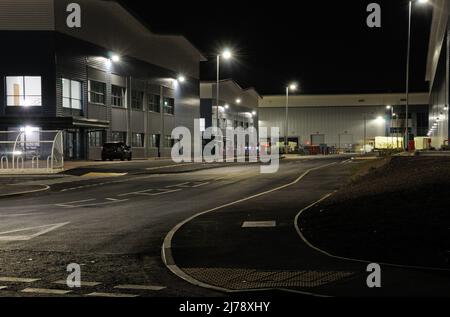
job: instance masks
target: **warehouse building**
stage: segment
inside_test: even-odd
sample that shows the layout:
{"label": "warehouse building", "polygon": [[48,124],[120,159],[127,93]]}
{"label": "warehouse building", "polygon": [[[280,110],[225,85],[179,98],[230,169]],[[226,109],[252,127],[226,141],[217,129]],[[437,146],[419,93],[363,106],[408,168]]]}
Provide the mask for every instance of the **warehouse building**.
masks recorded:
{"label": "warehouse building", "polygon": [[437,149],[444,148],[448,149],[448,144],[450,136],[449,119],[449,95],[450,41],[450,22],[449,18],[450,12],[450,5],[448,0],[433,0],[433,14],[429,47],[426,78],[430,83],[430,107],[429,120],[430,124],[428,133],[432,140],[432,145]]}
{"label": "warehouse building", "polygon": [[[186,38],[176,35],[160,35],[154,33],[130,11],[117,1],[87,0],[1,0],[0,5],[0,38],[2,42],[2,58],[0,62],[0,79],[4,84],[0,85],[0,131],[24,130],[28,131],[53,130],[64,130],[64,146],[66,159],[100,159],[101,147],[105,141],[122,141],[132,146],[134,158],[169,156],[172,145],[171,132],[175,126],[184,126],[193,130],[194,120],[200,117],[199,64],[206,59]],[[76,12],[80,12],[80,18],[77,22]]]}
{"label": "warehouse building", "polygon": [[[405,105],[406,101],[404,94],[371,94],[349,95],[298,95],[289,96],[288,118],[287,116],[288,139],[292,151],[300,147],[326,145],[340,151],[349,152],[360,151],[365,145],[370,148],[375,148],[375,137],[391,137],[393,141],[392,148],[401,147],[406,125]],[[259,126],[264,127],[280,127],[281,143],[284,139],[286,128],[286,96],[275,95],[277,96],[264,96],[259,107]],[[426,136],[428,127],[428,93],[415,93],[410,95],[410,106],[408,116],[408,127],[411,139],[417,136]]]}

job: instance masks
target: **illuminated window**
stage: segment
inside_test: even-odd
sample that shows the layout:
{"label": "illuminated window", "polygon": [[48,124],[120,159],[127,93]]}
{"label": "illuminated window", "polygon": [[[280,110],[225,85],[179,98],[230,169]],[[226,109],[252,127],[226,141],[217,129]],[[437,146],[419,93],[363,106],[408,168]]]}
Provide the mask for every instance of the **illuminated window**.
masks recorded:
{"label": "illuminated window", "polygon": [[42,106],[42,99],[41,80],[41,76],[6,76],[6,84],[7,106],[21,106],[25,107],[30,106]]}
{"label": "illuminated window", "polygon": [[65,79],[63,77],[62,81],[63,87],[63,107],[66,108],[76,109],[81,110],[82,108],[82,99],[81,82],[73,80]]}

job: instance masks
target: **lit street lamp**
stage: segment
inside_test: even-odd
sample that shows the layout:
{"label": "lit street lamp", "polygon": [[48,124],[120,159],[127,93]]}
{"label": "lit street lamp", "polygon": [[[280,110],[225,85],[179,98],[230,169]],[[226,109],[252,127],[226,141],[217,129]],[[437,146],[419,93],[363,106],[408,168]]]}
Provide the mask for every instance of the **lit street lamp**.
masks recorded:
{"label": "lit street lamp", "polygon": [[412,12],[412,8],[413,2],[417,1],[421,4],[425,4],[429,1],[427,0],[410,0],[409,3],[409,9],[408,32],[407,54],[406,71],[406,110],[405,123],[406,121],[405,128],[405,150],[407,151],[409,148],[409,128],[408,130],[409,122],[408,118],[409,98],[409,81],[410,63],[410,59],[411,37],[411,28]]}
{"label": "lit street lamp", "polygon": [[285,154],[288,154],[288,118],[289,98],[289,91],[296,91],[297,89],[297,85],[293,83],[286,87],[286,101],[285,120],[285,135],[284,140],[285,150]]}
{"label": "lit street lamp", "polygon": [[232,58],[232,54],[230,50],[226,49],[222,52],[222,54],[217,54],[217,74],[216,93],[216,123],[218,128],[219,126],[219,111],[220,95],[219,97],[220,92],[219,88],[220,82],[219,84],[220,78],[220,57],[222,57],[227,60],[231,58]]}

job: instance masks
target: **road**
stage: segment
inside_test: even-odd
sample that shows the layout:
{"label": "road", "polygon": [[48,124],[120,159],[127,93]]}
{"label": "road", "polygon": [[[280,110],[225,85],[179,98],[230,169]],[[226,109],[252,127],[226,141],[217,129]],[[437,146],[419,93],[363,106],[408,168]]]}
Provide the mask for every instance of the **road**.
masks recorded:
{"label": "road", "polygon": [[[250,289],[288,289],[302,294],[323,295],[401,295],[402,281],[418,276],[416,270],[399,269],[400,279],[395,278],[399,273],[387,268],[386,276],[392,276],[392,287],[385,292],[370,292],[365,284],[365,263],[348,263],[325,258],[307,246],[295,230],[294,219],[298,211],[336,189],[348,179],[357,163],[351,161],[346,157],[282,160],[277,174],[261,174],[259,164],[193,164],[175,165],[171,162],[110,164],[75,170],[64,180],[38,180],[50,184],[50,191],[29,195],[2,199],[0,215],[0,296],[169,296],[225,296],[227,291],[246,291]],[[72,262],[81,266],[82,288],[70,290],[64,282],[68,274],[65,269]],[[442,279],[442,273],[420,273],[419,279]],[[442,292],[446,283],[433,286],[436,291]],[[189,218],[206,211],[198,217]]]}

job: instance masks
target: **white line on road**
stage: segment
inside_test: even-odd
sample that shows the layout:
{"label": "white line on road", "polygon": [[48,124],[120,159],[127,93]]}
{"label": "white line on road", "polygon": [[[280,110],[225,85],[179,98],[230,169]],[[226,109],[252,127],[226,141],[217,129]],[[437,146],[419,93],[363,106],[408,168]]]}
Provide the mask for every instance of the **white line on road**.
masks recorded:
{"label": "white line on road", "polygon": [[8,289],[7,288],[7,286],[0,286],[0,290]]}
{"label": "white line on road", "polygon": [[41,279],[35,278],[26,278],[8,277],[0,277],[0,282],[4,282],[19,283],[32,283],[40,280]]}
{"label": "white line on road", "polygon": [[113,287],[116,289],[137,290],[144,290],[155,291],[159,291],[166,288],[167,287],[162,286],[144,285],[135,285],[125,284],[123,285],[118,285]]}
{"label": "white line on road", "polygon": [[8,214],[0,215],[1,218],[12,217],[17,217],[32,216],[44,214],[43,212],[37,212],[35,213],[32,212],[28,213],[12,214]]}
{"label": "white line on road", "polygon": [[80,200],[68,202],[61,203],[59,204],[55,204],[56,206],[63,207],[72,207],[73,204],[87,202],[97,200],[95,199],[87,199],[85,200]]}
{"label": "white line on road", "polygon": [[88,294],[85,296],[98,297],[130,297],[128,298],[134,297],[138,297],[138,295],[129,294],[117,293],[106,293],[98,292],[94,292],[89,294]]}
{"label": "white line on road", "polygon": [[[167,194],[175,192],[181,191],[181,189],[176,189],[172,190],[166,189],[147,189],[145,190],[127,193],[122,194],[118,195],[120,197],[134,195],[153,196],[155,196]],[[150,193],[153,191],[161,191],[157,193]]]}
{"label": "white line on road", "polygon": [[[97,282],[95,282],[81,281],[81,287],[94,287],[102,284],[103,283]],[[59,280],[52,283],[54,284],[63,285],[67,285],[67,281],[65,280]]]}
{"label": "white line on road", "polygon": [[186,163],[184,164],[175,164],[163,166],[154,167],[150,168],[146,168],[146,170],[155,170],[165,168],[170,168],[184,166],[192,165],[195,163]]}
{"label": "white line on road", "polygon": [[[31,227],[24,228],[12,230],[10,231],[0,232],[0,241],[27,241],[47,233],[55,230],[70,223],[71,222],[64,222],[66,223],[62,223],[46,225],[41,226]],[[8,234],[24,231],[36,230],[34,229],[44,229],[34,234],[28,235],[10,235]]]}
{"label": "white line on road", "polygon": [[190,183],[191,182],[183,182],[185,183],[181,183],[179,184],[166,186],[166,188],[178,187],[183,186]]}
{"label": "white line on road", "polygon": [[130,200],[128,199],[120,199],[122,200],[106,201],[108,202],[98,203],[84,204],[80,205],[64,206],[67,208],[81,208],[85,207],[102,206],[107,205],[124,202]]}
{"label": "white line on road", "polygon": [[27,293],[45,294],[52,295],[64,295],[69,293],[73,291],[67,290],[50,289],[36,288],[27,288],[23,290],[20,292]]}
{"label": "white line on road", "polygon": [[211,182],[205,182],[203,183],[202,183],[192,186],[192,188],[197,188],[208,184]]}
{"label": "white line on road", "polygon": [[261,228],[276,227],[276,221],[247,221],[243,223],[242,228]]}

